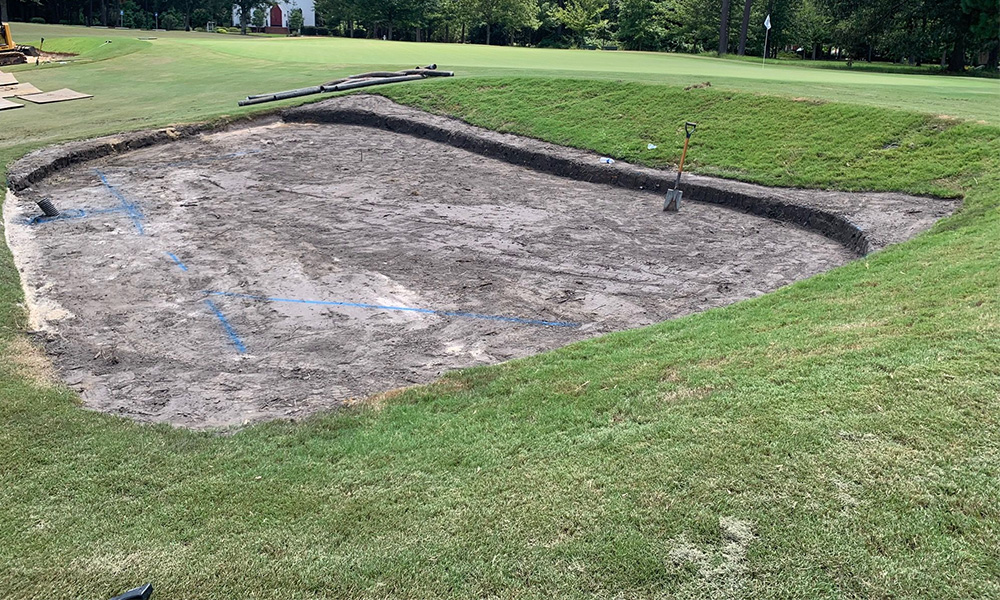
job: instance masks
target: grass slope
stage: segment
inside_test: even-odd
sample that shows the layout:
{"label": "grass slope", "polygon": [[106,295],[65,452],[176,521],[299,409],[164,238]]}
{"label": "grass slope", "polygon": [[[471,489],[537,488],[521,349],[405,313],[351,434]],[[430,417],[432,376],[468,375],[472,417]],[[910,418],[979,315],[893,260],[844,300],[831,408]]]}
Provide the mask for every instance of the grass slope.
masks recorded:
{"label": "grass slope", "polygon": [[[777,97],[703,89],[686,90],[646,84],[564,80],[478,79],[437,80],[421,86],[382,88],[376,92],[430,111],[454,115],[480,126],[553,141],[565,145],[590,149],[632,162],[658,167],[678,164],[683,142],[683,123],[688,120],[700,123],[692,139],[688,167],[698,172],[773,185],[836,188],[854,190],[908,190],[915,193],[954,196],[972,181],[966,175],[980,172],[997,147],[990,143],[1000,129],[912,113],[849,104],[789,101]],[[647,151],[650,141],[659,147]]]}
{"label": "grass slope", "polygon": [[[1000,429],[1000,255],[1000,137],[992,127],[887,111],[664,86],[484,78],[387,89],[397,99],[492,126],[655,164],[667,164],[676,153],[676,123],[693,116],[703,122],[693,154],[699,168],[768,183],[966,193],[963,211],[915,240],[758,299],[640,330],[620,333],[523,360],[451,374],[437,384],[380,399],[369,406],[292,424],[272,422],[225,437],[137,425],[77,409],[71,393],[35,380],[39,365],[21,333],[25,325],[16,271],[6,250],[0,253],[0,477],[0,596],[15,598],[98,598],[150,579],[164,598],[470,597],[991,597],[1000,595]],[[172,99],[154,115],[138,115],[124,103],[109,117],[82,111],[80,131],[53,133],[44,122],[30,142],[1,141],[6,159],[38,142],[190,115]],[[164,55],[154,47],[94,65],[49,70],[60,77],[134,77],[144,54],[154,75]],[[212,114],[223,96],[197,74],[176,85],[203,114]],[[661,153],[642,152],[647,140],[660,142]]]}
{"label": "grass slope", "polygon": [[[69,54],[75,55],[65,60],[72,63],[101,61],[122,56],[149,48],[149,42],[125,38],[110,40],[92,37],[58,37],[53,39],[47,39],[42,47],[47,52]],[[20,70],[29,71],[36,67],[29,62],[26,66],[10,67],[9,71]],[[41,39],[23,42],[38,47],[41,43]],[[47,64],[45,68],[50,68]]]}

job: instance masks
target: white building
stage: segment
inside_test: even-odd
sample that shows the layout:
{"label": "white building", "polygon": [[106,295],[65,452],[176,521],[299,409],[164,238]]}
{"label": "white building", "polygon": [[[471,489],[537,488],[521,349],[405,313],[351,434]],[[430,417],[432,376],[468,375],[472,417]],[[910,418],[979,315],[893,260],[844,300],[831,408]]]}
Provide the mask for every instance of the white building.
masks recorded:
{"label": "white building", "polygon": [[[315,9],[313,0],[286,0],[274,4],[268,9],[264,9],[265,17],[265,33],[289,33],[288,24],[288,18],[293,9],[301,9],[303,17],[303,25],[309,27],[316,26]],[[233,15],[234,26],[238,27],[240,23],[239,9],[234,6]],[[251,15],[247,15],[247,24],[251,23]]]}

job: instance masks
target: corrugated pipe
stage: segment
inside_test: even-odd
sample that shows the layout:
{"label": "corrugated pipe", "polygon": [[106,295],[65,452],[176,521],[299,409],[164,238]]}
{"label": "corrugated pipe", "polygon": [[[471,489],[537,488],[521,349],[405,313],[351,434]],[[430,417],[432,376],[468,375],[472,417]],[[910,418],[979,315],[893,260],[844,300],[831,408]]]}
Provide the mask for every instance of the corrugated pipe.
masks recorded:
{"label": "corrugated pipe", "polygon": [[239,102],[239,106],[246,106],[316,94],[337,92],[366,87],[380,85],[419,80],[429,77],[450,77],[455,74],[450,71],[436,71],[436,64],[428,67],[393,72],[381,71],[358,74],[331,81],[321,85],[284,91],[275,93],[252,95]]}

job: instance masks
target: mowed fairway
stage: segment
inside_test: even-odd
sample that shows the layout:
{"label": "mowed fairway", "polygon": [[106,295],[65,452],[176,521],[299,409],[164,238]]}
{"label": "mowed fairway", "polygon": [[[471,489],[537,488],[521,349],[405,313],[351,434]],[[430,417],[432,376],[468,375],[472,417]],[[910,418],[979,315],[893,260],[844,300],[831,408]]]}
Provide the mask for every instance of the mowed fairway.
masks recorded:
{"label": "mowed fairway", "polygon": [[[5,247],[0,257],[0,598],[102,598],[151,580],[159,598],[613,597],[684,598],[997,597],[1000,593],[1000,257],[1000,102],[997,80],[836,72],[668,55],[559,51],[334,40],[296,40],[157,33],[157,41],[138,42],[134,33],[14,24],[15,39],[78,47],[81,64],[11,70],[42,89],[68,87],[95,94],[95,99],[0,113],[0,161],[6,164],[31,149],[59,140],[243,114],[234,104],[242,95],[312,84],[370,67],[407,67],[429,62],[458,70],[463,77],[382,89],[395,100],[499,128],[653,165],[669,165],[678,156],[678,127],[686,117],[704,122],[689,157],[697,170],[775,185],[893,190],[965,197],[962,210],[916,239],[763,297],[639,330],[618,333],[519,361],[453,373],[437,383],[373,399],[359,407],[297,423],[274,422],[223,435],[140,425],[77,408],[73,394],[47,378],[46,361],[29,342],[18,274]],[[686,92],[680,86],[705,80],[713,88]],[[658,141],[661,151],[643,155],[647,141]]]}
{"label": "mowed fairway", "polygon": [[[371,68],[404,68],[435,62],[465,78],[486,76],[590,79],[667,84],[684,86],[709,81],[715,89],[763,93],[868,105],[1000,123],[1000,80],[835,71],[780,65],[762,67],[758,64],[674,54],[531,49],[450,44],[422,44],[334,38],[243,38],[231,35],[107,30],[14,23],[12,28],[16,41],[32,44],[45,37],[44,49],[81,53],[80,62],[118,56],[113,60],[77,65],[73,68],[21,66],[7,69],[42,89],[69,87],[96,94],[87,112],[75,105],[47,106],[43,114],[34,106],[4,113],[4,134],[0,141],[0,153],[13,144],[21,146],[105,132],[246,113],[248,109],[238,109],[235,102],[246,95],[312,85]],[[157,37],[149,42],[136,37]]]}

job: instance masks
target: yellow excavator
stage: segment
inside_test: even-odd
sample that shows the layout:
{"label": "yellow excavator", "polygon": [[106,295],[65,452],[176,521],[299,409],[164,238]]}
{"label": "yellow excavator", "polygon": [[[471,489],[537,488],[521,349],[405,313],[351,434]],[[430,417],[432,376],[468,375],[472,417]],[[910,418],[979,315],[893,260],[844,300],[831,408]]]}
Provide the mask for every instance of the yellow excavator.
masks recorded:
{"label": "yellow excavator", "polygon": [[27,62],[27,56],[36,56],[37,52],[32,46],[18,46],[13,40],[9,25],[5,23],[0,23],[0,67],[19,64],[23,64]]}

